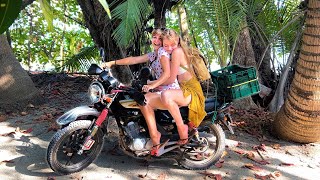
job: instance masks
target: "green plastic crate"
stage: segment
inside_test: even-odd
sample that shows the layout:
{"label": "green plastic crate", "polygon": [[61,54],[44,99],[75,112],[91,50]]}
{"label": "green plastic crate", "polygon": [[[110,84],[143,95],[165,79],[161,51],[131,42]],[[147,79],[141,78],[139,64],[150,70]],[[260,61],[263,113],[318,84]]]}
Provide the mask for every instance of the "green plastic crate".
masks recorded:
{"label": "green plastic crate", "polygon": [[213,83],[217,86],[218,90],[217,92],[219,97],[224,98],[228,100],[238,99],[246,97],[259,93],[260,89],[260,88],[256,73],[256,69],[253,67],[243,67],[236,65],[232,65],[226,67],[210,73],[212,78]]}

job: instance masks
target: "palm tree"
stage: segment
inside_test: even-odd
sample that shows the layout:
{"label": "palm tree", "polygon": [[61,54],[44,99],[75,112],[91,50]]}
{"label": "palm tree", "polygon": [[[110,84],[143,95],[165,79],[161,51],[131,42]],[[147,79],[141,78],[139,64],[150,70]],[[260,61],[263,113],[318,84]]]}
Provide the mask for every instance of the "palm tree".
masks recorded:
{"label": "palm tree", "polygon": [[[36,88],[27,72],[23,69],[19,62],[15,57],[5,35],[0,35],[0,95],[0,108],[9,108],[9,109],[22,107],[28,103],[36,103],[41,102],[40,92]],[[21,9],[24,9],[27,5],[31,4],[34,0],[23,0],[22,4]],[[12,105],[17,102],[19,102],[18,106],[12,107]]]}
{"label": "palm tree", "polygon": [[[8,108],[17,108],[24,107],[28,103],[36,103],[41,102],[40,93],[33,83],[29,75],[23,69],[19,62],[15,57],[5,35],[0,35],[0,65],[1,63],[0,70],[0,107],[7,109]],[[13,103],[19,101],[18,107],[12,107]]]}
{"label": "palm tree", "polygon": [[320,105],[319,94],[320,88],[319,83],[320,75],[319,71],[320,67],[319,63],[320,61],[320,51],[319,47],[320,43],[320,13],[318,9],[320,6],[320,1],[316,0],[309,0],[305,24],[305,28],[303,32],[302,43],[295,73],[289,92],[288,96],[283,106],[276,116],[273,126],[277,135],[284,139],[302,143],[307,143],[320,141]]}

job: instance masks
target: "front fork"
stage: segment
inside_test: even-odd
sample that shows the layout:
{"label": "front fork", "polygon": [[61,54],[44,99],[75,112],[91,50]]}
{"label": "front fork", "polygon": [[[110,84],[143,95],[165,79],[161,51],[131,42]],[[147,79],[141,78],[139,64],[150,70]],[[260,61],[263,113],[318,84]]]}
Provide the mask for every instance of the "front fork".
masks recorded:
{"label": "front fork", "polygon": [[101,126],[104,121],[105,121],[108,114],[108,109],[106,108],[102,110],[101,114],[100,114],[95,122],[94,126],[89,130],[89,134],[90,133],[86,138],[84,142],[81,146],[81,149],[77,152],[80,156],[82,154],[84,150],[88,150],[91,149],[91,148],[95,142],[96,141],[91,138],[97,133],[98,130]]}

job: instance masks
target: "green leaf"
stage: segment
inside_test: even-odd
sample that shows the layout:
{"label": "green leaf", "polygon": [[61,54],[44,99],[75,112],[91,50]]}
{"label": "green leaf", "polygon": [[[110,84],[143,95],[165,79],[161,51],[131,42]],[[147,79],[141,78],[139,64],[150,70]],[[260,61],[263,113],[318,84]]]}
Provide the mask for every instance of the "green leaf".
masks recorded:
{"label": "green leaf", "polygon": [[50,0],[39,0],[39,3],[43,13],[44,17],[46,20],[48,24],[48,29],[49,31],[53,31],[53,11],[51,6],[50,5]]}
{"label": "green leaf", "polygon": [[130,44],[138,35],[140,29],[143,24],[143,22],[146,18],[151,12],[151,9],[149,5],[147,0],[128,0],[120,4],[114,9],[113,8],[112,13],[114,17],[114,19],[121,19],[121,22],[113,32],[112,35],[115,40],[120,47],[128,48]]}
{"label": "green leaf", "polygon": [[22,0],[0,0],[0,34],[4,33],[11,25],[20,13],[21,9]]}
{"label": "green leaf", "polygon": [[86,71],[92,63],[93,62],[99,62],[95,59],[100,59],[98,58],[99,56],[98,51],[95,45],[90,47],[86,47],[82,48],[78,54],[74,55],[71,57],[67,58],[63,65],[58,69],[67,69],[73,71],[79,70]]}
{"label": "green leaf", "polygon": [[107,2],[105,1],[107,0],[99,0],[99,1],[107,13],[110,19],[111,19],[111,15],[109,7]]}

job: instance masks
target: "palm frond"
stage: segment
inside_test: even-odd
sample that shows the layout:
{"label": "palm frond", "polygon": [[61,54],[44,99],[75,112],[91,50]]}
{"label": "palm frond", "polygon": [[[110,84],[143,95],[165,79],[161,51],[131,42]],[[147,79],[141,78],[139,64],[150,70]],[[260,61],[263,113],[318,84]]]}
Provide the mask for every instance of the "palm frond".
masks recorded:
{"label": "palm frond", "polygon": [[54,19],[52,7],[50,5],[50,1],[48,0],[38,0],[43,13],[44,17],[46,20],[48,24],[48,29],[49,31],[53,31],[53,17]]}
{"label": "palm frond", "polygon": [[113,18],[117,19],[121,19],[120,23],[114,31],[112,35],[115,40],[121,48],[122,47],[127,48],[134,39],[138,36],[142,23],[148,16],[151,12],[151,8],[147,0],[127,0],[113,9],[112,12]]}
{"label": "palm frond", "polygon": [[[274,46],[279,47],[285,47],[285,51],[290,51],[293,42],[295,37],[294,34],[301,25],[301,20],[294,22],[289,26],[284,29],[282,28],[284,27],[299,15],[299,11],[300,11],[298,7],[300,2],[295,0],[282,1],[278,1],[274,0],[275,1],[269,1],[265,4],[261,4],[259,5],[252,3],[252,6],[256,7],[256,9],[252,8],[252,13],[247,14],[251,17],[248,19],[253,20],[249,23],[253,23],[256,27],[257,25],[261,31],[254,33],[259,33],[264,34],[267,41],[273,40]],[[260,12],[256,17],[256,11]],[[279,36],[279,31],[282,31],[280,35]],[[278,36],[277,38],[274,36]]]}
{"label": "palm frond", "polygon": [[244,1],[232,0],[205,0],[201,4],[201,9],[205,11],[208,23],[210,27],[214,31],[215,37],[218,43],[216,48],[220,50],[219,51],[221,59],[221,64],[225,64],[225,63],[232,53],[232,50],[229,49],[230,45],[233,45],[236,41],[238,36],[242,29],[245,25],[246,20],[247,6]]}
{"label": "palm frond", "polygon": [[97,60],[99,56],[98,49],[94,46],[90,46],[92,47],[85,47],[81,49],[79,53],[71,57],[67,58],[63,65],[59,68],[57,69],[64,70],[62,69],[66,70],[73,71],[71,72],[80,71],[85,72],[90,66],[92,62],[98,62],[98,60]]}
{"label": "palm frond", "polygon": [[108,16],[111,20],[111,14],[108,3],[107,4],[106,0],[98,0],[105,10],[108,15]]}

